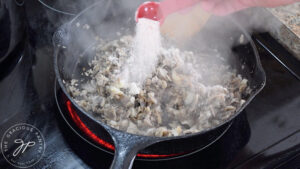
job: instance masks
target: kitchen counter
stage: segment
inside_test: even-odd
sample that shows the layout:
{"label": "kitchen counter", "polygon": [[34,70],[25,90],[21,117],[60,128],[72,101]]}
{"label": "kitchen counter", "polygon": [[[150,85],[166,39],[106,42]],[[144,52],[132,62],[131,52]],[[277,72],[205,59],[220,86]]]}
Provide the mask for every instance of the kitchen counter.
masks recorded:
{"label": "kitchen counter", "polygon": [[299,38],[300,38],[300,3],[296,3],[291,5],[275,8],[269,8],[268,10],[277,18],[288,28]]}
{"label": "kitchen counter", "polygon": [[280,28],[275,31],[272,31],[271,34],[284,46],[289,49],[290,52],[296,57],[300,60],[300,2],[295,4],[274,8],[267,8],[267,11],[271,13],[274,17],[274,21],[277,20],[282,23],[280,26]]}

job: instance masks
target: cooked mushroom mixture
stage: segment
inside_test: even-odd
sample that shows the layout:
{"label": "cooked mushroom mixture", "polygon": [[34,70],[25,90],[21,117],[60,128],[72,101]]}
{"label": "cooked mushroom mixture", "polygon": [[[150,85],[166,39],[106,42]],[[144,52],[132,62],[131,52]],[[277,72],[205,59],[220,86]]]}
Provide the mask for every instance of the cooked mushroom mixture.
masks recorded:
{"label": "cooked mushroom mixture", "polygon": [[199,132],[213,127],[232,116],[245,102],[251,91],[248,85],[247,79],[245,79],[236,73],[236,71],[225,64],[218,64],[213,61],[208,62],[210,55],[186,51],[182,51],[173,47],[164,47],[160,53],[156,69],[146,80],[143,84],[129,83],[121,82],[118,76],[130,55],[131,44],[133,39],[132,36],[123,36],[120,39],[108,42],[101,41],[95,48],[96,55],[91,63],[89,68],[85,68],[82,72],[82,76],[86,76],[90,80],[74,79],[65,83],[69,92],[79,106],[91,114],[96,118],[117,129],[131,133],[150,136],[164,137],[169,136],[176,136]]}

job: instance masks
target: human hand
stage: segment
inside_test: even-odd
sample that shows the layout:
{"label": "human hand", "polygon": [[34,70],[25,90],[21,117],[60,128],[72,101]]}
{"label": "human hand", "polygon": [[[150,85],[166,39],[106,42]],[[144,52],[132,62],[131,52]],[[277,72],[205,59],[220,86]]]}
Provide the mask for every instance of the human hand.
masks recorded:
{"label": "human hand", "polygon": [[244,9],[251,7],[275,7],[283,5],[292,4],[290,3],[300,2],[300,0],[203,0],[200,2],[203,9],[216,15],[225,15]]}

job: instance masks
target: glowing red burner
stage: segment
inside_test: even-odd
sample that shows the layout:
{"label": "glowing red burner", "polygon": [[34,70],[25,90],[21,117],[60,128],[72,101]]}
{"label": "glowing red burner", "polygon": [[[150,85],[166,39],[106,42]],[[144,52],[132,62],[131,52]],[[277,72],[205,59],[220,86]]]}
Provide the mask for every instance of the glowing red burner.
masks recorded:
{"label": "glowing red burner", "polygon": [[[72,105],[71,101],[68,100],[66,103],[67,108],[70,115],[72,119],[80,130],[82,131],[89,137],[94,141],[104,147],[110,150],[115,150],[115,147],[111,144],[101,139],[95,134],[82,122],[80,118],[72,107]],[[141,154],[137,154],[138,157],[149,158],[164,158],[178,156],[183,154],[185,153],[178,153],[176,154]]]}
{"label": "glowing red burner", "polygon": [[113,145],[101,139],[90,130],[89,129],[81,120],[80,118],[74,110],[73,111],[72,105],[70,101],[67,101],[67,107],[71,117],[75,123],[80,129],[81,130],[88,136],[96,142],[107,148],[111,150],[113,150],[116,148]]}

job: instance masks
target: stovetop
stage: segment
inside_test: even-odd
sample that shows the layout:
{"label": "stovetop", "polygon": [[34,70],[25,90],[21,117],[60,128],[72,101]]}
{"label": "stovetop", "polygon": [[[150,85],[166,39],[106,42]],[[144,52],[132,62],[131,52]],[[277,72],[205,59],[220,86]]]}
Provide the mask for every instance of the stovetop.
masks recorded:
{"label": "stovetop", "polygon": [[[177,169],[200,168],[207,169],[229,168],[244,169],[269,168],[292,169],[300,168],[300,81],[278,61],[284,57],[289,58],[284,66],[296,69],[300,62],[292,58],[289,53],[282,48],[267,34],[254,35],[262,63],[267,76],[267,82],[265,87],[259,95],[246,107],[245,112],[233,124],[227,133],[213,145],[204,150],[183,158],[163,161],[135,161],[133,168],[168,168]],[[35,28],[29,19],[27,27],[28,34],[24,49],[18,52],[14,57],[15,62],[9,65],[1,65],[0,82],[0,138],[11,126],[22,123],[31,124],[42,132],[45,143],[45,151],[40,161],[30,168],[63,168],[67,169],[96,168],[108,168],[112,159],[112,155],[98,150],[84,141],[70,129],[61,116],[56,104],[54,91],[55,77],[53,69],[53,57],[51,41],[51,31],[45,36],[45,30],[49,29],[54,30],[55,26]],[[0,155],[0,168],[16,168]],[[265,48],[276,46],[275,53]],[[261,45],[265,41],[272,46]],[[27,156],[32,155],[28,152]]]}

